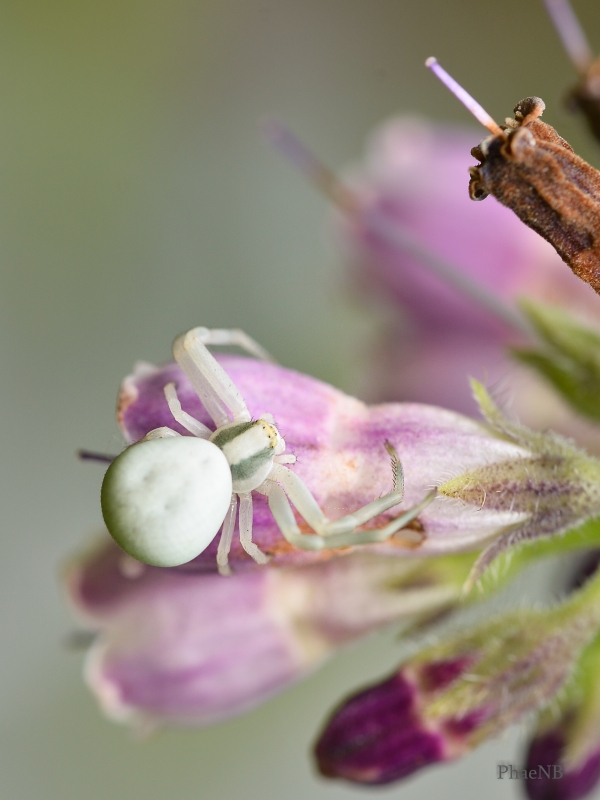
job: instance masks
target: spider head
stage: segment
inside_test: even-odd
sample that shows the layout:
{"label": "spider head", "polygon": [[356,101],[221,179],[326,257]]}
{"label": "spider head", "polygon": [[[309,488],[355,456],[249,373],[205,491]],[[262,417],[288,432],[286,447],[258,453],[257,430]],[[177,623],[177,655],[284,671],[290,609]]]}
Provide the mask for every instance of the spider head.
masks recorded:
{"label": "spider head", "polygon": [[254,490],[265,480],[271,470],[274,457],[285,451],[285,443],[274,424],[264,419],[258,419],[253,421],[229,424],[218,428],[209,440],[223,451],[231,468],[234,492],[242,493]]}

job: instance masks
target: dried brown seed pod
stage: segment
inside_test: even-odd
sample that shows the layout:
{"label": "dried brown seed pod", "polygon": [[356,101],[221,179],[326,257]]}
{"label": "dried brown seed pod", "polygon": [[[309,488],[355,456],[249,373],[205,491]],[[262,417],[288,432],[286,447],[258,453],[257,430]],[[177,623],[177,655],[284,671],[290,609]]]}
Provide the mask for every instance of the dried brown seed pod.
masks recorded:
{"label": "dried brown seed pod", "polygon": [[510,120],[502,133],[488,137],[470,152],[482,163],[470,169],[471,179],[468,189],[473,200],[482,200],[490,193],[503,204],[512,209],[522,221],[551,243],[561,257],[579,277],[600,293],[600,173],[575,154],[570,145],[550,126],[538,119],[545,108],[541,98],[531,97],[523,100],[515,108],[515,121]]}
{"label": "dried brown seed pod", "polygon": [[[546,105],[539,97],[527,97],[514,108],[515,118],[506,120],[505,126],[498,126],[475,102],[462,90],[459,96],[491,132],[471,153],[481,162],[471,169],[470,195],[473,200],[483,200],[490,194],[513,211],[527,225],[549,242],[577,276],[591,285],[600,294],[600,173],[576,154],[568,143],[549,125],[541,121],[540,117]],[[456,84],[435,61],[430,59],[427,64],[453,92]]]}

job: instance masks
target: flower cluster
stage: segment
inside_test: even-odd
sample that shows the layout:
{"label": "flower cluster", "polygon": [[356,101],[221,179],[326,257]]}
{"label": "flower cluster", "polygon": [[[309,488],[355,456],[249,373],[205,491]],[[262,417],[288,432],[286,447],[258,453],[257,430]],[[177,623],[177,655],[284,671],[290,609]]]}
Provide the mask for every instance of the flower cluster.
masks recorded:
{"label": "flower cluster", "polygon": [[[109,469],[103,492],[103,513],[111,535],[69,564],[65,580],[73,605],[95,637],[86,658],[85,679],[110,718],[145,729],[167,724],[206,725],[243,712],[308,674],[339,647],[382,626],[399,625],[406,636],[484,599],[529,564],[547,556],[600,546],[600,459],[560,434],[583,435],[588,450],[600,450],[600,333],[590,322],[599,301],[534,231],[541,232],[576,273],[598,287],[594,207],[597,176],[550,127],[539,121],[543,101],[529,97],[515,108],[515,119],[499,127],[476,106],[492,135],[473,150],[481,163],[472,169],[471,197],[497,196],[484,204],[471,204],[464,183],[472,134],[407,118],[388,123],[373,137],[365,166],[348,175],[335,234],[363,294],[384,299],[392,318],[367,378],[373,406],[309,377],[277,365],[243,332],[197,329],[175,340],[175,363],[155,366],[140,362],[121,387],[116,415],[127,447]],[[320,774],[368,785],[389,784],[431,764],[455,760],[521,719],[535,720],[525,764],[525,788],[531,800],[577,800],[600,780],[600,572],[594,551],[562,599],[549,608],[512,611],[427,645],[382,680],[345,699],[327,720],[315,748]],[[518,361],[517,404],[529,426],[510,420],[480,383],[466,376],[485,370],[488,382],[500,380]],[[205,344],[242,344],[254,357],[209,354]],[[555,764],[562,778],[548,782],[530,766]],[[202,503],[195,500],[194,481],[203,481]],[[304,156],[323,184],[324,170]],[[187,556],[176,560],[181,537]],[[482,415],[472,419],[473,397]]]}
{"label": "flower cluster", "polygon": [[[391,621],[435,615],[458,604],[465,580],[476,566],[473,552],[490,542],[500,545],[508,534],[545,535],[591,517],[600,501],[578,474],[599,469],[594,459],[548,436],[526,435],[520,427],[510,440],[496,419],[497,431],[443,409],[415,404],[391,404],[369,407],[318,381],[271,364],[234,356],[218,357],[242,393],[252,414],[268,405],[296,458],[295,469],[322,508],[339,517],[384,492],[391,477],[382,441],[393,440],[403,462],[407,503],[418,500],[441,476],[455,475],[438,487],[439,497],[424,510],[411,528],[365,549],[305,551],[287,543],[260,495],[254,507],[253,541],[270,557],[270,569],[259,569],[235,536],[229,557],[235,576],[224,581],[216,573],[217,538],[197,558],[177,569],[143,566],[109,542],[72,565],[67,583],[76,606],[99,636],[89,655],[87,677],[106,710],[117,719],[209,722],[239,712],[300,677],[337,645]],[[174,422],[162,388],[176,379],[182,405],[200,420],[211,421],[185,376],[175,364],[162,367],[140,366],[123,384],[117,413],[126,438],[132,443]],[[519,500],[516,507],[508,491],[503,500],[482,504],[480,492],[504,479]],[[565,494],[573,497],[576,516],[566,522],[553,509]],[[371,524],[383,526],[393,514],[378,516]],[[254,659],[270,668],[251,669]],[[475,503],[469,488],[476,475]],[[461,463],[461,475],[456,475],[455,461]],[[539,483],[532,491],[531,476]]]}

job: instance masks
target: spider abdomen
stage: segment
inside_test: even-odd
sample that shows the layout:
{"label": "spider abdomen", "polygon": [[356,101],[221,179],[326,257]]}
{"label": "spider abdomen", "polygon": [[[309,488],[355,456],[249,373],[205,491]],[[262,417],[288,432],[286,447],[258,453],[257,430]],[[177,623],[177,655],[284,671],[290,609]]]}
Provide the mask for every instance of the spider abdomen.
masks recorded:
{"label": "spider abdomen", "polygon": [[201,553],[215,537],[224,519],[231,501],[232,479],[230,467],[222,450],[205,439],[179,436],[142,441],[128,448],[111,464],[104,478],[101,494],[102,513],[111,535],[124,550],[135,558],[151,565],[167,567],[186,563]]}

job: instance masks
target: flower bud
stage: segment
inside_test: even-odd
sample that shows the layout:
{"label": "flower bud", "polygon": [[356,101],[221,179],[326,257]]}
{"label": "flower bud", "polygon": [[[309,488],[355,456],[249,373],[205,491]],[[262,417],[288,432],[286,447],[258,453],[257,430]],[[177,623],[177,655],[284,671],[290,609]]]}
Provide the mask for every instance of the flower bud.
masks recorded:
{"label": "flower bud", "polygon": [[446,749],[443,736],[437,731],[428,727],[419,716],[415,687],[400,672],[381,683],[363,691],[347,700],[329,721],[316,746],[315,751],[319,770],[325,777],[341,777],[355,782],[373,785],[390,783],[406,776],[418,769],[446,759]]}
{"label": "flower bud", "polygon": [[532,800],[577,800],[586,796],[597,784],[600,779],[600,687],[597,682],[600,666],[600,639],[596,639],[583,653],[567,691],[563,693],[558,702],[560,711],[555,707],[544,712],[539,719],[536,733],[530,744],[526,759],[527,777],[525,781],[526,794]]}
{"label": "flower bud", "polygon": [[510,613],[423,651],[385,681],[360,692],[343,703],[328,722],[316,745],[316,758],[322,774],[365,784],[386,784],[403,777],[431,763],[456,759],[526,715],[548,703],[567,681],[582,649],[594,635],[600,620],[598,605],[599,585],[593,585],[567,604],[549,611],[522,611]]}

